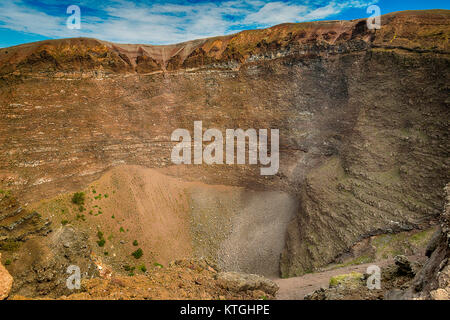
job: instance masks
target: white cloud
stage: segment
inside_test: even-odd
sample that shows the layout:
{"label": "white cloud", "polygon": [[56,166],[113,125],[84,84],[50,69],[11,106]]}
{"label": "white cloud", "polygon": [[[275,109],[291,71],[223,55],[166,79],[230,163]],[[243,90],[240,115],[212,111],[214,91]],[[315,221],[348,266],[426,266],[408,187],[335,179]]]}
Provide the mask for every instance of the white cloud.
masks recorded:
{"label": "white cloud", "polygon": [[244,21],[244,24],[271,25],[279,24],[285,22],[295,22],[301,17],[308,12],[308,7],[303,5],[288,4],[283,2],[271,2],[266,4],[258,11],[254,13],[248,15]]}
{"label": "white cloud", "polygon": [[[245,29],[260,27],[266,27],[285,22],[297,22],[324,19],[336,14],[349,7],[364,7],[376,2],[378,0],[336,0],[331,2],[317,1],[301,1],[293,2],[250,0],[228,0],[220,2],[193,3],[181,4],[155,3],[151,4],[135,3],[130,0],[117,0],[100,3],[96,1],[82,0],[80,4],[82,17],[82,30],[68,30],[65,23],[68,16],[65,11],[58,16],[42,12],[25,4],[23,0],[0,0],[0,27],[23,32],[37,34],[51,38],[74,37],[83,36],[118,42],[163,44],[179,42],[199,38],[227,34]],[[93,8],[102,13],[101,16],[94,16],[84,15],[85,11],[90,12],[89,8]]]}

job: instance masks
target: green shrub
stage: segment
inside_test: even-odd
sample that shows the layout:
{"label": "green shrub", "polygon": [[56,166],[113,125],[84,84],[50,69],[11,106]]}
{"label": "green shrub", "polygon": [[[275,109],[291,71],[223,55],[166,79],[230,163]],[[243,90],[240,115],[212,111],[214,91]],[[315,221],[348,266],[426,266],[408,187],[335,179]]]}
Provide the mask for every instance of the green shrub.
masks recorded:
{"label": "green shrub", "polygon": [[143,252],[141,248],[138,249],[132,253],[132,257],[133,255],[135,259],[138,259],[142,257],[143,256]]}
{"label": "green shrub", "polygon": [[138,241],[136,240],[133,241],[133,246],[138,246]]}
{"label": "green shrub", "polygon": [[132,267],[128,265],[125,265],[124,268],[125,271],[132,271],[136,268],[134,267]]}
{"label": "green shrub", "polygon": [[62,220],[61,223],[63,225],[65,225],[69,223],[69,221],[67,220]]}
{"label": "green shrub", "polygon": [[83,192],[78,192],[74,194],[72,198],[72,203],[76,204],[77,205],[84,205],[85,201],[85,193]]}
{"label": "green shrub", "polygon": [[99,230],[97,234],[98,239],[99,237],[99,241],[97,241],[97,244],[100,246],[98,247],[103,247],[105,245],[106,241],[104,238],[104,233]]}
{"label": "green shrub", "polygon": [[144,274],[147,270],[147,269],[145,265],[141,265],[140,267],[139,265],[139,270],[141,270]]}
{"label": "green shrub", "polygon": [[6,259],[5,264],[5,266],[11,265],[12,261],[10,259]]}

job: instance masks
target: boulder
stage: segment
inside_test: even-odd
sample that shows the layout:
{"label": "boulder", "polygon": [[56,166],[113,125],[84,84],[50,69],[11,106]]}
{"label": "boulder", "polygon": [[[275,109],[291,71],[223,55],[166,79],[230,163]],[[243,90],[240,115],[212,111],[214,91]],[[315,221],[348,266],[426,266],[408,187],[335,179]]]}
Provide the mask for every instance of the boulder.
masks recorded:
{"label": "boulder", "polygon": [[448,291],[444,289],[440,288],[436,290],[430,292],[431,299],[436,300],[450,300],[450,295]]}
{"label": "boulder", "polygon": [[11,290],[13,282],[13,279],[6,268],[1,264],[1,253],[0,255],[0,300],[3,300],[7,298]]}
{"label": "boulder", "polygon": [[276,283],[264,277],[257,275],[251,274],[247,274],[235,272],[220,272],[217,276],[218,285],[227,290],[235,292],[258,290],[262,291],[271,295],[275,295],[279,288]]}
{"label": "boulder", "polygon": [[394,257],[395,264],[397,267],[397,273],[400,275],[414,275],[415,273],[413,270],[413,268],[410,261],[409,262],[408,258],[402,255],[399,255]]}

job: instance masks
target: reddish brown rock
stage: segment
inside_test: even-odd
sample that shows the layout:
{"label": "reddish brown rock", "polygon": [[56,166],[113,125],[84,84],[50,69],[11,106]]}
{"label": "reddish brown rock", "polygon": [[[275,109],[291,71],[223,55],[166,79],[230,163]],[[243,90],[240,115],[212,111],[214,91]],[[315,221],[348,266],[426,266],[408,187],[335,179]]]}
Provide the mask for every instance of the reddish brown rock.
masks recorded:
{"label": "reddish brown rock", "polygon": [[[6,269],[0,262],[0,300],[3,300],[7,298],[11,290],[13,282],[13,278],[12,277]],[[0,255],[0,261],[1,259],[1,253]]]}

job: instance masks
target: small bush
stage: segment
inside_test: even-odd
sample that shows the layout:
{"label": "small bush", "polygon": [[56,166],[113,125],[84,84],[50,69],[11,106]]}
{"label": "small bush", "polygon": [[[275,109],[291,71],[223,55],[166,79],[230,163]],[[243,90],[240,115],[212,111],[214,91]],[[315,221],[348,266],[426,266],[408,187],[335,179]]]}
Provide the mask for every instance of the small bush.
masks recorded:
{"label": "small bush", "polygon": [[62,220],[61,223],[62,225],[66,225],[70,222],[67,220]]}
{"label": "small bush", "polygon": [[154,266],[159,268],[163,268],[163,265],[156,262],[155,261]]}
{"label": "small bush", "polygon": [[138,249],[132,253],[132,257],[133,255],[135,259],[138,259],[142,257],[143,256],[143,252],[141,248]]}
{"label": "small bush", "polygon": [[136,240],[133,241],[133,246],[138,246],[138,241]]}
{"label": "small bush", "polygon": [[12,261],[9,259],[8,258],[5,262],[5,266],[11,265]]}
{"label": "small bush", "polygon": [[141,270],[144,274],[147,270],[147,269],[145,265],[141,265],[140,267],[139,265],[139,270]]}
{"label": "small bush", "polygon": [[72,198],[72,203],[76,204],[77,205],[84,205],[85,201],[85,193],[83,192],[78,192],[74,194]]}
{"label": "small bush", "polygon": [[99,230],[97,234],[98,239],[99,237],[99,241],[97,241],[97,244],[100,246],[98,247],[103,247],[105,245],[106,241],[104,238],[104,233]]}
{"label": "small bush", "polygon": [[134,267],[132,267],[128,265],[125,265],[124,268],[125,271],[132,271],[136,268]]}

